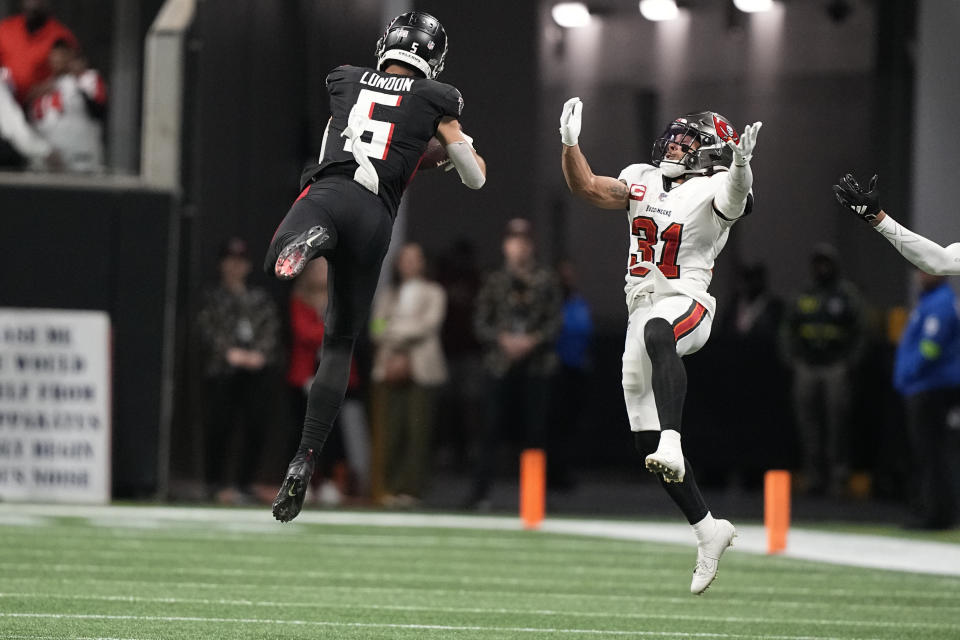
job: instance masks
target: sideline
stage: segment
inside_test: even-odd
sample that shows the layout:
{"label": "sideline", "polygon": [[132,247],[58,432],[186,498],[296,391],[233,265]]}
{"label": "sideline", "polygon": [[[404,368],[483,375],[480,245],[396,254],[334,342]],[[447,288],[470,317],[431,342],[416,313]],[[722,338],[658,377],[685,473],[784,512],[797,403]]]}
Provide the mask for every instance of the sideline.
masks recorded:
{"label": "sideline", "polygon": [[[806,528],[791,528],[786,551],[779,556],[842,565],[960,577],[960,544],[850,533],[827,532]],[[39,517],[71,517],[114,520],[118,526],[142,526],[142,521],[171,521],[292,526],[275,523],[268,509],[146,506],[101,506],[1,503],[0,508],[0,525],[30,525]],[[302,512],[294,524],[323,524],[521,531],[522,523],[518,517],[474,515],[332,511]],[[696,541],[691,529],[684,524],[592,519],[547,518],[539,530],[548,533],[655,542],[693,546]],[[734,550],[755,554],[766,554],[766,538],[764,528],[754,525],[739,526]]]}

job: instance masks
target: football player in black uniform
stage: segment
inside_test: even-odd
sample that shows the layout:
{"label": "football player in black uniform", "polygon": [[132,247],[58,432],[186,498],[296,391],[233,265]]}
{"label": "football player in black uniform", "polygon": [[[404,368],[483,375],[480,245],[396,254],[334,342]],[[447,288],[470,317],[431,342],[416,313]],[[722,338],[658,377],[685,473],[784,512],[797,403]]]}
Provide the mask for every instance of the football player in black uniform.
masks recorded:
{"label": "football player in black uniform", "polygon": [[333,70],[325,80],[331,101],[331,111],[318,162],[303,173],[300,194],[273,236],[265,261],[265,270],[281,279],[294,279],[311,259],[323,256],[329,261],[330,299],[326,314],[326,328],[318,371],[310,390],[300,446],[291,462],[273,507],[274,517],[284,523],[300,513],[317,454],[321,450],[344,398],[355,340],[364,329],[403,191],[415,172],[431,138],[435,137],[443,144],[450,162],[468,187],[478,190],[485,182],[486,164],[472,147],[472,140],[461,131],[459,120],[463,102],[458,89],[435,80],[443,68],[447,52],[447,33],[434,16],[413,10],[392,19],[376,46],[377,68],[342,66]]}

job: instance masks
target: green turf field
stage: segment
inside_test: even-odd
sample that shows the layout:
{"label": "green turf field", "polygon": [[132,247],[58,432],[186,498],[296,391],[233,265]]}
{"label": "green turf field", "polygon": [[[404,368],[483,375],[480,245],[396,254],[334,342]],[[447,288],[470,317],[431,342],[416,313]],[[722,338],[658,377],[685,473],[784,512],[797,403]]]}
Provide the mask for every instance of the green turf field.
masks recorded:
{"label": "green turf field", "polygon": [[225,513],[223,521],[168,521],[97,518],[33,517],[0,521],[0,639],[55,638],[165,639],[198,638],[452,638],[456,639],[621,638],[842,638],[927,639],[960,638],[960,578],[850,568],[732,551],[724,557],[717,582],[700,598],[687,591],[695,553],[692,546],[609,540],[534,532],[350,526],[231,521]]}

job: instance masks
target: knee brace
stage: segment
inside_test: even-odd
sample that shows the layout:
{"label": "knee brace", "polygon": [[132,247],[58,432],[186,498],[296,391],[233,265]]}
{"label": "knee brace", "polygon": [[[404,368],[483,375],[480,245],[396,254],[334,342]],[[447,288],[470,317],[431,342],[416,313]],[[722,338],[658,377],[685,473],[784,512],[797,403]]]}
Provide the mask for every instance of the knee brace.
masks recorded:
{"label": "knee brace", "polygon": [[637,393],[641,392],[644,386],[642,378],[642,369],[639,361],[631,360],[624,360],[622,368],[622,384],[623,388],[626,393]]}

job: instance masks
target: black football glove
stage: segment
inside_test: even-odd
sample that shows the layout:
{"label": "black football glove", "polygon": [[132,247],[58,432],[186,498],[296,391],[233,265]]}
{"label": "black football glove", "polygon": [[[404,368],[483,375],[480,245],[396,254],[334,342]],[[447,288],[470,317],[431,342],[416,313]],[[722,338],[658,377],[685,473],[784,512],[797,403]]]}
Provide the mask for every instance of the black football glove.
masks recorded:
{"label": "black football glove", "polygon": [[879,193],[876,187],[878,176],[874,174],[865,191],[859,184],[852,174],[848,173],[840,179],[839,184],[833,186],[833,190],[839,203],[849,209],[866,222],[874,222],[880,209],[879,200]]}

